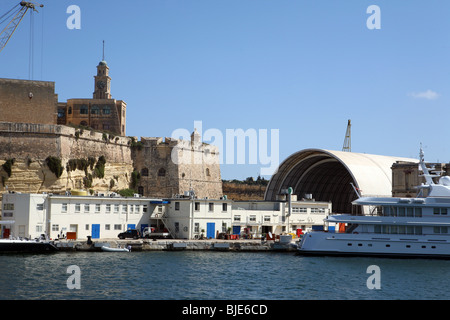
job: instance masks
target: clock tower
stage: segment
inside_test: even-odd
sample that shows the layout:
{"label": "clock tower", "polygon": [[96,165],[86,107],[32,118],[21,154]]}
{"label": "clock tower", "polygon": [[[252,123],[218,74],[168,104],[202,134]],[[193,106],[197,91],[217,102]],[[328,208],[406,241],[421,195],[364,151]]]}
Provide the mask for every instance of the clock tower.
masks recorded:
{"label": "clock tower", "polygon": [[98,75],[94,76],[95,80],[95,90],[93,94],[93,98],[96,99],[111,99],[110,86],[111,79],[109,76],[109,68],[107,65],[106,61],[102,60],[97,67],[97,74]]}

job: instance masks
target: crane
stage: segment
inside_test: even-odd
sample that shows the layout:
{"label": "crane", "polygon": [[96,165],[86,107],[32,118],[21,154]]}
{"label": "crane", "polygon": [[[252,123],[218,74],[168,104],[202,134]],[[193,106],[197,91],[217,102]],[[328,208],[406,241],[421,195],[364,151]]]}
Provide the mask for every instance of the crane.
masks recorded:
{"label": "crane", "polygon": [[37,6],[42,8],[44,5],[29,1],[22,1],[0,17],[0,25],[11,19],[7,24],[0,34],[0,52],[2,51],[15,31],[25,15],[29,9],[38,12],[36,8]]}
{"label": "crane", "polygon": [[347,129],[343,146],[342,151],[351,152],[351,121],[349,118],[348,122]]}

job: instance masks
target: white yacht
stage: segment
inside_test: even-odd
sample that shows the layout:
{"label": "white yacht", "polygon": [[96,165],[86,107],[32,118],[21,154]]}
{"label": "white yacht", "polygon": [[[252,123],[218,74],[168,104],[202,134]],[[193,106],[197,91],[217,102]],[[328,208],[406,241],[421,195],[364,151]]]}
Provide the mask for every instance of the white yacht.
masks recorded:
{"label": "white yacht", "polygon": [[[424,161],[423,152],[421,148],[419,166],[427,183],[417,187],[419,191],[416,198],[370,197],[361,197],[353,201],[353,205],[368,206],[368,214],[360,215],[343,214],[330,216],[325,219],[325,225],[336,224],[336,232],[314,231],[305,234],[298,246],[298,254],[306,255],[376,256],[435,258],[450,258],[450,177],[431,174]],[[432,178],[439,178],[439,182],[435,183]]]}

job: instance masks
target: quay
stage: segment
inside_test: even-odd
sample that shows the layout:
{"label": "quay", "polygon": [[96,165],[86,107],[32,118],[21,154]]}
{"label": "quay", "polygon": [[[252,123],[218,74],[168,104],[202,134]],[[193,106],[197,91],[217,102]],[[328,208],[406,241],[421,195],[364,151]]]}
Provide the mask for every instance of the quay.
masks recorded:
{"label": "quay", "polygon": [[259,252],[263,251],[267,252],[276,251],[286,252],[295,251],[295,247],[289,242],[284,242],[269,240],[265,241],[257,240],[221,240],[217,239],[199,240],[165,239],[159,239],[155,240],[147,239],[140,239],[134,240],[128,239],[124,240],[112,239],[94,240],[93,241],[85,240],[59,240],[55,241],[55,246],[61,251],[88,251],[97,252],[102,251],[101,246],[107,246],[112,248],[125,247],[131,247],[131,252],[140,251],[180,251],[184,250],[199,251],[220,251],[243,252]]}

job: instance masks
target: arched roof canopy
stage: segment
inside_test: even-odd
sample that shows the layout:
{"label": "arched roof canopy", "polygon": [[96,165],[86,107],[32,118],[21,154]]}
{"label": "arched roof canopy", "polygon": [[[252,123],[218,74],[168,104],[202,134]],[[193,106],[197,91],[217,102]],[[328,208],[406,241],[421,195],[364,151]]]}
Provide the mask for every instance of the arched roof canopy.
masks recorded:
{"label": "arched roof canopy", "polygon": [[334,213],[351,213],[351,202],[357,198],[351,184],[358,188],[363,195],[386,196],[390,197],[392,193],[392,178],[391,167],[397,161],[419,162],[415,159],[366,154],[318,149],[305,149],[290,156],[280,165],[277,172],[272,176],[265,193],[265,200],[276,200],[282,189],[293,188],[293,193],[297,195],[300,200],[306,194],[311,194],[316,201],[331,201]]}

